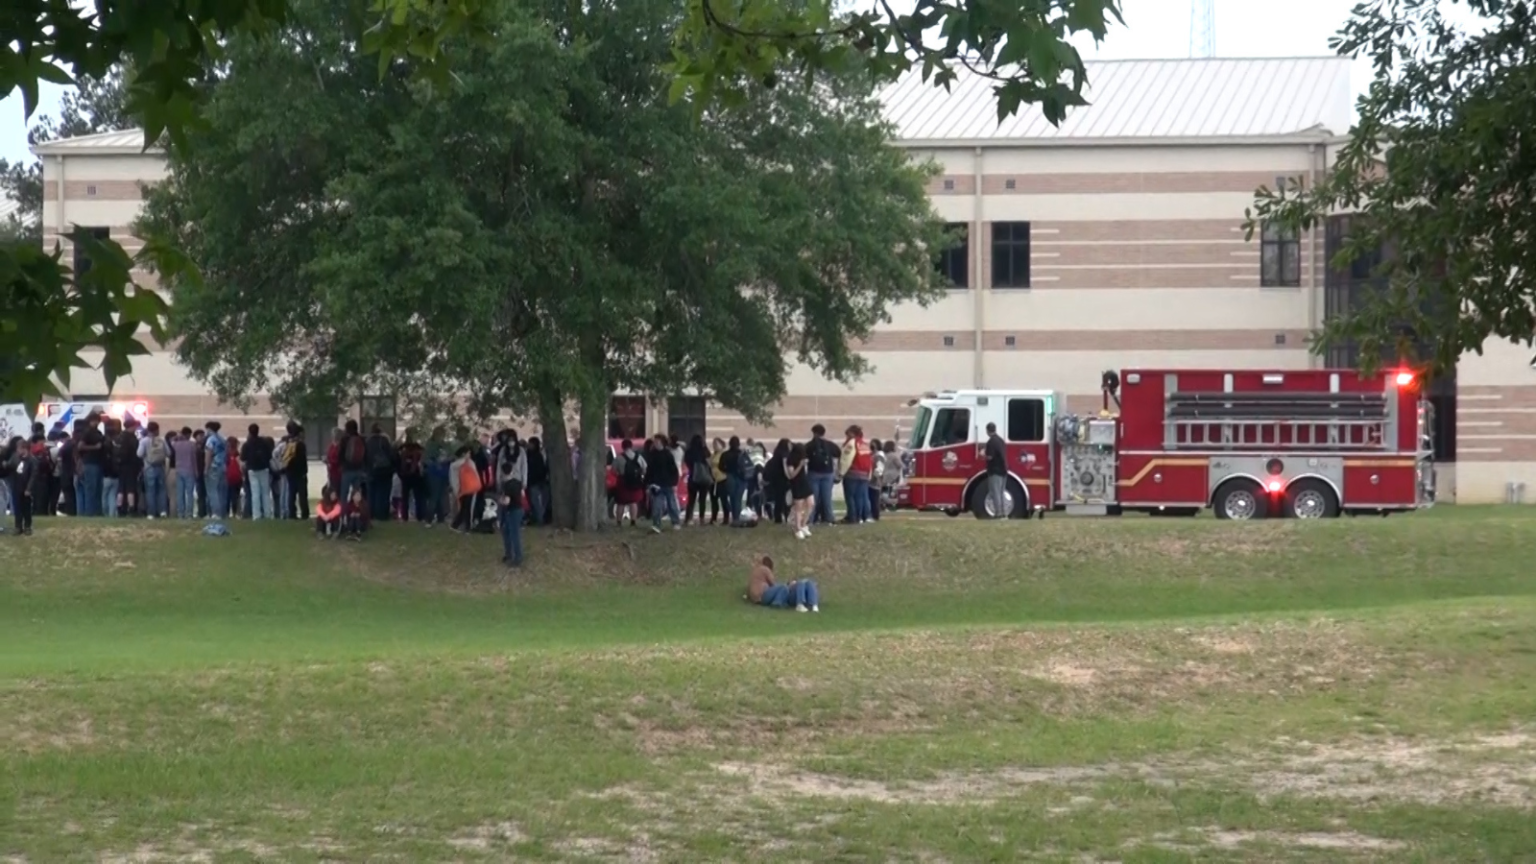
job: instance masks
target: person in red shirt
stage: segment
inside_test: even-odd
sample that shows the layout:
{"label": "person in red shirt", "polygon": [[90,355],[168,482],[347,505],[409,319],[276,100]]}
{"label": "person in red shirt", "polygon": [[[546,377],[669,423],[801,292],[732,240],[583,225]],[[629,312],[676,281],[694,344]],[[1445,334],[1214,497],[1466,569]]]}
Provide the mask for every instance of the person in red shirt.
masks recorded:
{"label": "person in red shirt", "polygon": [[368,529],[370,509],[365,497],[363,488],[359,485],[354,485],[351,491],[351,497],[343,507],[342,516],[342,536],[355,541],[360,540],[363,533]]}
{"label": "person in red shirt", "polygon": [[343,508],[332,487],[328,485],[322,491],[322,497],[316,512],[316,531],[318,535],[326,539],[332,539],[340,535],[342,527]]}

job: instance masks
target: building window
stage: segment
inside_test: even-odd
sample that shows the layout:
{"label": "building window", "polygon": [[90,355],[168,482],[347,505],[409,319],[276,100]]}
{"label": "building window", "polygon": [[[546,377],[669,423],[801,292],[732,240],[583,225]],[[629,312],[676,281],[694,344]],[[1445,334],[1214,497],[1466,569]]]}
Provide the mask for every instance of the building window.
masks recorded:
{"label": "building window", "polygon": [[954,180],[950,179],[946,179],[942,181],[944,190],[949,191],[953,191],[955,187]]}
{"label": "building window", "polygon": [[303,431],[303,439],[305,443],[307,459],[311,461],[323,460],[333,437],[333,433],[337,426],[335,415],[313,417],[299,421]]}
{"label": "building window", "polygon": [[[73,264],[74,274],[76,279],[82,278],[90,271],[92,264],[89,254],[80,244],[74,244],[73,249]],[[106,227],[89,227],[79,229],[95,239],[104,241],[110,238],[110,229]]]}
{"label": "building window", "polygon": [[1285,228],[1270,222],[1264,222],[1261,231],[1261,285],[1265,287],[1300,287],[1301,262],[1299,234],[1293,229]]}
{"label": "building window", "polygon": [[359,419],[360,430],[365,435],[371,434],[375,424],[393,441],[397,435],[396,401],[394,396],[365,396],[360,400]]}
{"label": "building window", "polygon": [[1010,178],[1005,180],[1005,189],[1010,191],[1016,189],[1016,179]]}
{"label": "building window", "polygon": [[1016,347],[1016,336],[1012,335],[1007,335],[1009,336],[1005,336],[1005,347],[1011,348]]}
{"label": "building window", "polygon": [[1045,440],[1045,406],[1043,400],[1036,398],[1015,398],[1008,401],[1007,428],[1007,440],[1016,443],[1037,443]]}
{"label": "building window", "polygon": [[953,336],[946,335],[942,337],[943,346],[947,348],[950,347],[954,347],[955,341]]}
{"label": "building window", "polygon": [[643,440],[646,436],[646,399],[642,396],[615,396],[610,399],[608,431],[610,439],[620,439]]}
{"label": "building window", "polygon": [[962,223],[951,223],[946,225],[946,232],[958,239],[958,243],[941,253],[935,260],[936,267],[940,275],[948,281],[949,285],[958,288],[969,288],[969,265],[970,255],[967,226]]}
{"label": "building window", "polygon": [[703,436],[706,432],[706,400],[702,397],[689,397],[679,396],[669,398],[667,403],[668,419],[668,435],[675,437],[680,441],[686,443],[695,435]]}
{"label": "building window", "polygon": [[1029,288],[1031,284],[1030,261],[1030,222],[997,222],[992,225],[992,288]]}
{"label": "building window", "polygon": [[94,197],[98,194],[97,191],[97,187],[94,185],[87,185],[86,189],[86,193],[87,197]]}

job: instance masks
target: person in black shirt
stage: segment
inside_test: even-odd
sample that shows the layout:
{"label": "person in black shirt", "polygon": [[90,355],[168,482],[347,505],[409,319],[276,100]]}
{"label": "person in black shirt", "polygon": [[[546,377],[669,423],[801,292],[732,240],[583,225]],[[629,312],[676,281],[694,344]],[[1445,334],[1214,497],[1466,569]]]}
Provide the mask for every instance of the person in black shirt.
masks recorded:
{"label": "person in black shirt", "polygon": [[1009,515],[1006,500],[1007,475],[1006,450],[1003,440],[997,433],[995,423],[988,423],[986,427],[988,439],[985,445],[987,484],[987,499],[992,518],[1005,518]]}
{"label": "person in black shirt", "polygon": [[764,508],[775,524],[782,524],[785,520],[790,483],[786,473],[785,461],[791,451],[791,442],[786,437],[778,441],[764,469]]}
{"label": "person in black shirt", "polygon": [[82,485],[77,495],[77,506],[82,516],[103,516],[103,481],[106,460],[105,437],[100,428],[101,416],[93,412],[87,415],[78,450]]}
{"label": "person in black shirt", "polygon": [[661,521],[664,510],[675,531],[681,529],[680,509],[677,494],[677,487],[681,479],[680,470],[666,436],[658,434],[646,454],[645,469],[645,484],[650,496],[650,511],[653,533],[661,533]]}
{"label": "person in black shirt", "polygon": [[840,448],[825,438],[826,429],[822,424],[812,426],[812,439],[806,445],[807,469],[813,492],[814,502],[810,524],[834,524],[832,498],[837,472],[837,464],[841,456]]}
{"label": "person in black shirt", "polygon": [[531,512],[530,517],[532,525],[545,525],[549,517],[550,489],[550,472],[548,459],[542,448],[542,443],[539,437],[535,436],[529,438],[526,443],[527,479],[526,490]]}
{"label": "person in black shirt", "polygon": [[283,469],[287,480],[286,486],[288,498],[286,509],[291,518],[309,521],[308,468],[309,457],[303,426],[297,423],[291,422],[287,426],[288,442],[287,466]]}

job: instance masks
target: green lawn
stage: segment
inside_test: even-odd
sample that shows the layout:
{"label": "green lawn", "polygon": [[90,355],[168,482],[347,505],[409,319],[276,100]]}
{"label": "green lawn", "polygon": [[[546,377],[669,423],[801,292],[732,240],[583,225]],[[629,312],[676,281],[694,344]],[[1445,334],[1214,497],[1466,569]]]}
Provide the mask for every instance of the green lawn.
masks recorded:
{"label": "green lawn", "polygon": [[[206,539],[189,523],[42,521],[34,538],[0,537],[0,862],[103,861],[1271,861],[1536,861],[1536,583],[1530,562],[1536,510],[1445,508],[1421,516],[1241,525],[1210,520],[1068,519],[1004,523],[910,518],[822,531],[803,544],[776,530],[695,529],[654,537],[637,530],[594,540],[530,533],[528,568],[508,577],[495,539],[389,525],[360,544],[321,543],[299,526],[234,523],[232,538]],[[815,575],[825,596],[821,615],[763,611],[741,603],[747,558],[758,550],[775,555],[782,576]]]}

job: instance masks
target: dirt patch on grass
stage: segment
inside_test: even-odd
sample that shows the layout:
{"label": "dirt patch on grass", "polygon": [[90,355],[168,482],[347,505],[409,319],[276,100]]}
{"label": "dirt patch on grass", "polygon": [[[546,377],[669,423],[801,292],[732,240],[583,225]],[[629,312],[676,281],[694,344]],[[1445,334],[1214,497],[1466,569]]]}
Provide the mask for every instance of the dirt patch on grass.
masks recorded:
{"label": "dirt patch on grass", "polygon": [[1138,840],[1125,843],[1126,848],[1150,847],[1169,851],[1196,854],[1214,848],[1227,851],[1248,850],[1254,846],[1278,848],[1309,854],[1325,852],[1362,853],[1378,853],[1403,851],[1408,845],[1398,841],[1366,835],[1354,831],[1314,832],[1255,831],[1224,830],[1218,827],[1206,827],[1158,834],[1147,840]]}
{"label": "dirt patch on grass", "polygon": [[477,826],[448,838],[445,842],[454,848],[466,851],[481,851],[486,852],[523,843],[527,837],[518,826],[508,821]]}
{"label": "dirt patch on grass", "polygon": [[1029,787],[1062,787],[1074,793],[1072,807],[1091,806],[1093,786],[1104,781],[1137,781],[1159,786],[1241,787],[1262,799],[1293,796],[1354,800],[1383,800],[1431,804],[1472,801],[1507,807],[1528,808],[1536,805],[1536,738],[1523,731],[1458,741],[1416,742],[1393,739],[1352,741],[1321,745],[1279,742],[1275,750],[1256,753],[1238,753],[1222,760],[1165,758],[1134,763],[1006,769],[989,772],[945,774],[933,779],[891,783],[800,771],[787,764],[727,762],[714,766],[721,776],[745,783],[745,794],[783,803],[808,798],[867,801],[885,804],[956,804],[994,801],[1014,796]]}

